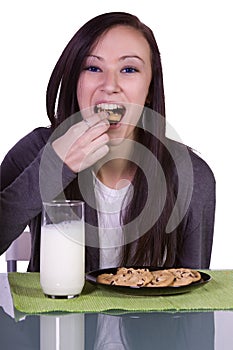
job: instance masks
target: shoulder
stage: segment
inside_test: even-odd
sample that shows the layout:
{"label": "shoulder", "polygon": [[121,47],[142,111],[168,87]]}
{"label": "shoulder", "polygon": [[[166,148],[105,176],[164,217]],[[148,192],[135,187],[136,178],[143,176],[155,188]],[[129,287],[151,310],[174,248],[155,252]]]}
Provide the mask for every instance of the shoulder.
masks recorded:
{"label": "shoulder", "polygon": [[17,152],[17,151],[21,152],[22,151],[26,148],[28,151],[31,150],[36,152],[40,150],[47,142],[51,134],[51,129],[49,126],[48,128],[44,127],[38,127],[26,135],[18,141],[12,149],[11,151]]}
{"label": "shoulder", "polygon": [[207,181],[215,184],[215,178],[212,170],[205,160],[199,155],[192,148],[181,143],[177,141],[169,139],[166,139],[166,146],[172,157],[176,166],[184,171],[184,172],[188,170],[192,170],[194,178],[199,179],[203,182],[203,181]]}
{"label": "shoulder", "polygon": [[1,174],[1,188],[5,188],[17,178],[36,158],[41,150],[47,142],[49,138],[51,133],[51,129],[49,128],[40,127],[32,131],[25,136],[16,143],[8,152],[4,158],[1,164],[0,170]]}
{"label": "shoulder", "polygon": [[201,157],[189,147],[183,144],[173,140],[168,139],[166,145],[174,161],[177,173],[175,183],[177,183],[180,191],[183,192],[183,198],[190,198],[190,194],[193,201],[203,203],[209,200],[214,200],[215,194],[215,177],[212,170],[205,160]]}
{"label": "shoulder", "polygon": [[196,152],[190,149],[189,150],[190,157],[193,165],[193,171],[196,179],[199,181],[203,184],[209,185],[211,186],[215,185],[215,178],[214,174],[212,170],[205,160],[199,156]]}
{"label": "shoulder", "polygon": [[6,164],[13,164],[20,169],[24,168],[37,156],[40,151],[46,144],[52,132],[50,127],[46,128],[47,127],[38,127],[26,135],[17,142],[9,151],[6,155],[3,161],[3,165]]}
{"label": "shoulder", "polygon": [[51,127],[38,127],[23,137],[17,144],[26,144],[29,142],[35,144],[39,148],[43,147],[47,142],[52,133]]}

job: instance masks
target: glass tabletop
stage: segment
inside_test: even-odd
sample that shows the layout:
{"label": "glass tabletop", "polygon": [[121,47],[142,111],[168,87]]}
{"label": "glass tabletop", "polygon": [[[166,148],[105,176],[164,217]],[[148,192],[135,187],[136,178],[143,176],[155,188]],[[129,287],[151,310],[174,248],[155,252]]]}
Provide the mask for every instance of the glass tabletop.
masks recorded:
{"label": "glass tabletop", "polygon": [[6,276],[0,274],[0,330],[1,348],[5,350],[21,349],[60,350],[71,350],[75,349],[86,350],[112,350],[125,349],[129,350],[154,349],[166,350],[170,349],[185,350],[193,349],[208,350],[228,350],[232,349],[231,338],[232,340],[233,312],[228,311],[188,312],[178,312],[118,313],[91,313],[87,314],[77,313],[53,313],[37,315],[24,315],[14,309],[7,284]]}

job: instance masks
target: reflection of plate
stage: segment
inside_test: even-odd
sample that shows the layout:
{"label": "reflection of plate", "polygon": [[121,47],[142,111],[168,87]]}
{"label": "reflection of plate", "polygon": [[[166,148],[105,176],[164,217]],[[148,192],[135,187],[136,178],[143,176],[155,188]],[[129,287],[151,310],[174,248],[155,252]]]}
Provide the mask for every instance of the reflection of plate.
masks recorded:
{"label": "reflection of plate", "polygon": [[[206,273],[199,271],[201,275],[201,280],[185,286],[177,286],[155,287],[140,287],[124,286],[108,285],[97,282],[97,276],[104,273],[110,273],[115,274],[117,270],[117,266],[116,268],[110,268],[93,271],[86,274],[86,280],[95,285],[101,288],[111,291],[123,293],[127,294],[147,296],[152,295],[150,296],[163,295],[169,295],[185,293],[196,289],[204,285],[211,280],[211,276]],[[133,268],[147,268],[151,271],[160,270],[163,268],[147,267],[138,266]]]}

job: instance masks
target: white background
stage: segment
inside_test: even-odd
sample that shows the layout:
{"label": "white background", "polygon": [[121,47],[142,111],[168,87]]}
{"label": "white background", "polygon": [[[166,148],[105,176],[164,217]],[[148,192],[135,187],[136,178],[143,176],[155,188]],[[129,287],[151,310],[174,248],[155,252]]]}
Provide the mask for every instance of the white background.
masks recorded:
{"label": "white background", "polygon": [[[100,1],[86,1],[73,0],[53,1],[9,0],[1,6],[0,30],[1,36],[0,116],[1,120],[0,137],[0,161],[5,153],[22,137],[36,127],[49,125],[45,108],[45,95],[47,83],[53,68],[64,47],[80,26],[95,15],[111,11],[124,11],[134,13],[153,30],[161,52],[163,68],[168,123],[174,128],[183,142],[198,151],[211,167],[215,175],[217,184],[217,200],[215,233],[211,268],[233,268],[232,239],[232,229],[231,225],[233,192],[232,187],[231,161],[232,107],[233,61],[232,39],[233,27],[231,6],[231,1],[223,0],[168,0],[138,1],[134,0]],[[0,259],[0,271],[6,270],[3,255]]]}

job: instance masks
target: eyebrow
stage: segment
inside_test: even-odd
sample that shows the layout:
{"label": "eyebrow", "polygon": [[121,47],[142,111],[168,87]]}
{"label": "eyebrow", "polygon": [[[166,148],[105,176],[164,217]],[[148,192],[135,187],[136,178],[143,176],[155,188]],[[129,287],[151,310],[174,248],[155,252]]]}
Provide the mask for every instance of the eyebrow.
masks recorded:
{"label": "eyebrow", "polygon": [[[140,60],[143,64],[145,64],[144,60],[140,57],[136,55],[125,55],[121,57],[120,58],[121,62],[122,61],[126,59],[131,59],[131,58]],[[101,61],[103,61],[103,58],[101,56],[93,55],[95,54],[91,54],[86,56],[87,58],[90,57],[96,58]]]}
{"label": "eyebrow", "polygon": [[144,63],[145,63],[143,59],[140,57],[136,55],[127,55],[123,56],[119,59],[124,60],[130,58],[128,59],[132,58],[135,58],[139,60]]}

